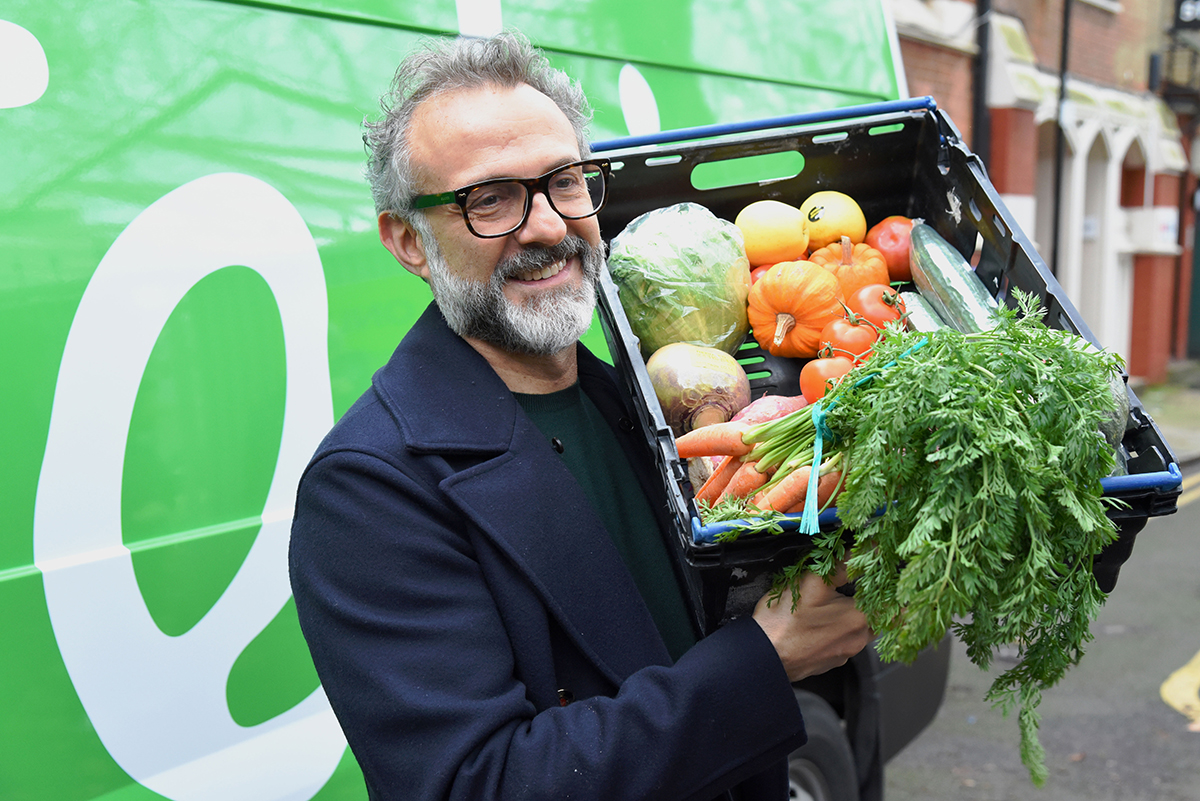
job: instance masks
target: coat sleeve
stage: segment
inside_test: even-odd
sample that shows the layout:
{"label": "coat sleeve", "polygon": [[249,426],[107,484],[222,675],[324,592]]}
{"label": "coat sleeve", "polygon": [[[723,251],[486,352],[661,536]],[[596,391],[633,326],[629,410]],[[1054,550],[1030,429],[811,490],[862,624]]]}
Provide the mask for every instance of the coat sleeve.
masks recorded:
{"label": "coat sleeve", "polygon": [[479,542],[430,483],[387,454],[342,449],[314,459],[299,488],[290,553],[290,572],[300,621],[322,684],[366,779],[371,798],[409,801],[519,799],[620,801],[624,799],[707,799],[777,763],[803,741],[803,727],[791,688],[770,642],[753,620],[736,621],[700,642],[674,665],[646,667],[630,675],[612,696],[595,696],[564,706],[536,710],[516,668],[517,660],[479,556]]}

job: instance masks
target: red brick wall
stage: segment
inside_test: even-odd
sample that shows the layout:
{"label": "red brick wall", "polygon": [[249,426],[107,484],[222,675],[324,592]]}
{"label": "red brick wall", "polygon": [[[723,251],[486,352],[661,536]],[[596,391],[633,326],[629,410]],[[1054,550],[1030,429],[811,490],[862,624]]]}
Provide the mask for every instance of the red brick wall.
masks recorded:
{"label": "red brick wall", "polygon": [[[1188,359],[1188,336],[1190,321],[1193,278],[1193,247],[1195,231],[1196,217],[1190,201],[1197,189],[1197,178],[1189,172],[1183,176],[1186,196],[1189,200],[1182,203],[1180,225],[1182,236],[1182,252],[1176,265],[1176,278],[1172,290],[1175,294],[1174,327],[1171,348],[1172,356],[1177,359]],[[1158,184],[1156,180],[1155,195],[1159,195]],[[1165,204],[1170,202],[1164,198],[1161,202]],[[1170,190],[1164,186],[1164,194]],[[1175,188],[1179,189],[1177,179]]]}
{"label": "red brick wall", "polygon": [[1129,374],[1143,378],[1150,384],[1162,383],[1167,377],[1167,370],[1172,348],[1172,308],[1175,290],[1175,271],[1177,256],[1137,254],[1134,258],[1134,266],[1130,357],[1127,367]]}
{"label": "red brick wall", "polygon": [[[1144,378],[1151,384],[1166,381],[1168,364],[1177,346],[1178,335],[1176,321],[1180,311],[1176,289],[1179,260],[1177,256],[1138,254],[1134,257],[1131,342],[1128,368],[1129,374]],[[1158,173],[1153,180],[1153,206],[1174,206],[1178,205],[1182,176]]]}
{"label": "red brick wall", "polygon": [[[1122,0],[1120,13],[1116,13],[1076,0],[1071,7],[1071,34],[1069,44],[1069,72],[1078,78],[1131,91],[1141,91],[1147,89],[1149,52],[1147,37],[1157,29],[1158,23],[1149,19],[1153,3],[1148,0]],[[993,10],[1022,19],[1040,66],[1057,72],[1060,67],[1061,31],[1063,0],[993,0]]]}
{"label": "red brick wall", "polygon": [[953,49],[901,37],[900,44],[910,97],[932,96],[940,108],[946,112],[960,131],[967,145],[971,147],[972,99],[972,56]]}
{"label": "red brick wall", "polygon": [[1038,137],[1033,110],[1014,108],[995,108],[990,110],[991,135],[990,162],[987,166],[990,179],[999,193],[1031,196],[1035,194],[1035,184]]}

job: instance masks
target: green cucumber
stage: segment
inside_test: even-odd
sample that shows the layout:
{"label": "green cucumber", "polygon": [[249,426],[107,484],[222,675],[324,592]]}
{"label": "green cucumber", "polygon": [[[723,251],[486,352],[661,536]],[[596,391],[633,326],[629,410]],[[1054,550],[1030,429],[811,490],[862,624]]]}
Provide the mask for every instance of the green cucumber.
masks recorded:
{"label": "green cucumber", "polygon": [[910,248],[910,262],[914,281],[922,297],[926,299],[944,322],[962,333],[974,333],[993,329],[996,323],[994,313],[997,303],[966,260],[933,228],[919,220],[915,220],[911,231]]}
{"label": "green cucumber", "polygon": [[900,295],[905,307],[905,322],[908,330],[926,332],[948,327],[930,303],[919,292],[909,291],[901,291]]}

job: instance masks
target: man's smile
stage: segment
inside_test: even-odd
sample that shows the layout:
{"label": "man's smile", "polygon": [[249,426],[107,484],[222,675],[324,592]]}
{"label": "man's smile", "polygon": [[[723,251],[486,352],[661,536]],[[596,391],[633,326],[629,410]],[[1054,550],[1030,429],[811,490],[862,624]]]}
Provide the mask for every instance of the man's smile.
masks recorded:
{"label": "man's smile", "polygon": [[565,257],[542,268],[535,269],[519,273],[513,276],[517,280],[526,282],[530,282],[544,280],[553,277],[562,271],[567,266],[567,260]]}

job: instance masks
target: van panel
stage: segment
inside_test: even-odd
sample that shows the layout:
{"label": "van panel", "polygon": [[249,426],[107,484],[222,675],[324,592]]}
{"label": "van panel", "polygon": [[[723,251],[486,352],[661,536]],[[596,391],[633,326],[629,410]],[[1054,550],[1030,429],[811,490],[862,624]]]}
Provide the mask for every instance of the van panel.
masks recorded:
{"label": "van panel", "polygon": [[[0,76],[1,83],[44,69],[49,80],[0,115],[0,369],[6,388],[0,395],[0,643],[0,794],[6,799],[362,799],[363,783],[319,688],[296,623],[283,560],[295,480],[322,435],[360,393],[428,302],[428,290],[381,248],[363,166],[361,120],[375,115],[399,58],[429,32],[456,32],[459,11],[487,3],[299,2],[293,4],[136,0],[14,0],[0,10],[0,36],[19,36],[32,72]],[[852,13],[830,20],[815,0],[763,3],[504,2],[503,23],[523,28],[585,87],[595,107],[595,139],[892,98],[898,90],[882,12],[876,0],[851,3]],[[603,352],[598,325],[585,341]]]}

